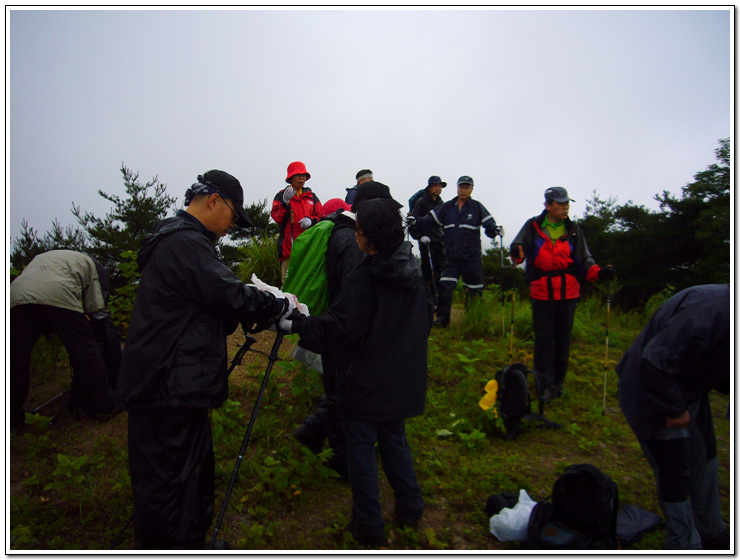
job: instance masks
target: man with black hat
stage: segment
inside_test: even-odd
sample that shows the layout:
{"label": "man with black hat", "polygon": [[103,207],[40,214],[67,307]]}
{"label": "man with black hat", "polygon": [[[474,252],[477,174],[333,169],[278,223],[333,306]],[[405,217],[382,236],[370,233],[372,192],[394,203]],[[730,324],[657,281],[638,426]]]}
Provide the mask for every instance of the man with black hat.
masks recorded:
{"label": "man with black hat", "polygon": [[[439,292],[439,284],[445,259],[444,246],[444,231],[442,227],[435,223],[431,228],[428,235],[421,234],[415,226],[409,226],[409,233],[413,238],[418,240],[421,258],[422,272],[432,294],[436,296]],[[443,188],[448,184],[438,176],[431,176],[428,180],[428,184],[416,201],[410,215],[418,218],[425,216],[433,209],[438,209],[444,202],[440,196]]]}
{"label": "man with black hat", "polygon": [[278,319],[294,308],[291,298],[280,298],[243,283],[218,258],[213,244],[235,226],[247,227],[252,224],[244,209],[242,187],[237,179],[224,171],[212,170],[199,177],[185,194],[186,209],[158,223],[152,233],[144,239],[137,257],[141,276],[121,364],[116,393],[128,414],[129,467],[134,499],[135,548],[156,549],[201,549],[213,516],[215,472],[209,409],[221,407],[228,394],[226,337],[240,324],[265,324]]}
{"label": "man with black hat", "polygon": [[511,245],[511,259],[516,266],[526,259],[525,277],[529,286],[532,303],[534,338],[534,369],[542,389],[541,401],[546,402],[561,396],[569,358],[569,348],[574,316],[580,292],[579,276],[585,277],[588,282],[614,279],[614,270],[610,265],[602,269],[595,263],[579,225],[568,218],[570,199],[566,189],[559,185],[545,190],[545,208],[541,214],[528,220],[519,232]]}
{"label": "man with black hat", "polygon": [[429,234],[435,226],[444,228],[445,265],[440,278],[440,284],[434,326],[448,327],[450,320],[453,292],[461,276],[468,298],[481,296],[483,289],[482,258],[480,228],[490,239],[503,234],[503,228],[498,226],[488,210],[479,202],[471,198],[474,182],[470,176],[461,176],[457,181],[458,195],[438,208],[431,210],[425,217],[417,218],[410,214],[407,219],[410,227],[423,234]]}
{"label": "man with black hat", "polygon": [[371,181],[373,181],[373,174],[371,170],[367,169],[363,169],[356,173],[356,184],[351,187],[346,189],[347,193],[345,198],[345,202],[351,206],[353,203],[359,186],[364,183]]}

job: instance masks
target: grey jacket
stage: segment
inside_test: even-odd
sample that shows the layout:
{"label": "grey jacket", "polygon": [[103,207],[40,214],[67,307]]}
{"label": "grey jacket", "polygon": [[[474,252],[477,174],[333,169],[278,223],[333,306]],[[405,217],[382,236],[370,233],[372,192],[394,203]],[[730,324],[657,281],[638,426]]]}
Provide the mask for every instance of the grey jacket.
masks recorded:
{"label": "grey jacket", "polygon": [[79,312],[90,315],[106,310],[106,306],[95,261],[89,256],[77,251],[69,250],[53,250],[37,255],[10,285],[10,307],[27,304],[47,305]]}

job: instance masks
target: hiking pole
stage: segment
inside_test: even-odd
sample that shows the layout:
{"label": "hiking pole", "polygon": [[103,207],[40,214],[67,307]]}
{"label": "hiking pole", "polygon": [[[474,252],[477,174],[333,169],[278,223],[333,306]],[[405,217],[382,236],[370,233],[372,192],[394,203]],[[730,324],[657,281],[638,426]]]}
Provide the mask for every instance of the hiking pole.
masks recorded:
{"label": "hiking pole", "polygon": [[515,292],[513,288],[512,291],[511,314],[510,337],[509,360],[510,365],[513,360],[513,351],[514,329],[514,322],[515,300]]}
{"label": "hiking pole", "polygon": [[607,314],[605,336],[605,348],[604,371],[604,380],[603,403],[602,415],[606,414],[607,383],[608,363],[609,333],[610,306],[611,290],[611,281],[607,280]]}
{"label": "hiking pole", "polygon": [[256,341],[256,339],[248,335],[245,330],[245,341],[236,354],[232,360],[229,368],[227,372],[227,376],[231,376],[230,375],[237,365],[240,365],[245,354]]}
{"label": "hiking pole", "polygon": [[430,267],[432,280],[431,285],[432,283],[432,290],[435,306],[437,301],[436,278],[434,273],[434,269],[431,251],[429,244],[424,244],[426,245],[427,253],[429,260]]}
{"label": "hiking pole", "polygon": [[54,402],[71,391],[71,389],[67,389],[49,400],[46,402],[40,405],[31,411],[34,414],[48,405]]}
{"label": "hiking pole", "polygon": [[268,360],[268,365],[256,400],[252,411],[248,425],[229,484],[214,530],[209,549],[213,550],[231,494],[233,490],[241,463],[244,456],[257,415],[258,411],[273,365],[278,359],[278,351],[282,342],[285,332],[278,328],[275,340],[272,347]]}
{"label": "hiking pole", "polygon": [[501,281],[502,303],[502,337],[505,336],[505,303],[504,278],[504,259],[503,236],[499,234],[500,241],[501,263]]}

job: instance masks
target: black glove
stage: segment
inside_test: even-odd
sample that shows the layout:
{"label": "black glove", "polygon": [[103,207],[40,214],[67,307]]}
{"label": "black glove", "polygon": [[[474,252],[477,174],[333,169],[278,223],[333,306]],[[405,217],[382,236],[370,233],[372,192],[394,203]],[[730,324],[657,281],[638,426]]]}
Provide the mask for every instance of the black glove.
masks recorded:
{"label": "black glove", "polygon": [[610,281],[614,279],[616,271],[612,265],[608,265],[604,268],[600,269],[598,276],[598,280],[603,280]]}
{"label": "black glove", "polygon": [[296,307],[288,316],[281,319],[279,325],[281,329],[288,333],[296,333],[300,335],[304,317]]}
{"label": "black glove", "polygon": [[417,217],[410,214],[406,216],[406,222],[409,227],[413,227],[415,226],[417,221]]}

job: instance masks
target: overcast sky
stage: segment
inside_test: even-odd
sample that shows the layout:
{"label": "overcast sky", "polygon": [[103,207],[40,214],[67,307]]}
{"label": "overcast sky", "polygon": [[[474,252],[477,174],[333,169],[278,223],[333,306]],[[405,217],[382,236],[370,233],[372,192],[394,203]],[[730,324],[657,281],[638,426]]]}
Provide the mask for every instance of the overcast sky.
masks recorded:
{"label": "overcast sky", "polygon": [[571,216],[581,217],[593,192],[657,209],[653,196],[666,190],[676,193],[715,160],[714,150],[732,131],[731,8],[653,10],[490,9],[128,10],[6,10],[8,30],[7,68],[9,236],[18,236],[24,217],[35,230],[46,232],[56,217],[62,225],[73,224],[72,202],[101,217],[112,208],[96,191],[122,195],[121,163],[138,172],[144,181],[157,175],[181,206],[184,190],[208,169],[222,169],[235,175],[244,187],[246,203],[271,198],[283,187],[288,163],[303,160],[311,176],[308,184],[322,201],[343,196],[360,169],[369,167],[403,204],[434,173],[450,184],[441,194],[446,201],[456,195],[456,178],[465,174],[475,178],[474,198],[482,202],[506,231],[504,243],[509,244],[526,219],[542,211],[544,189],[554,185],[566,186],[572,199]]}

